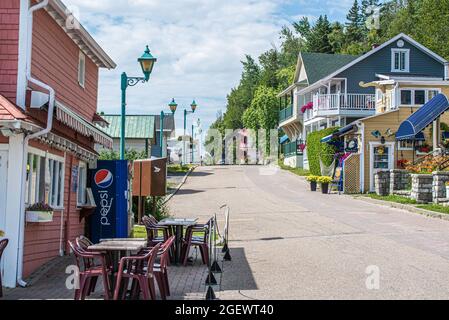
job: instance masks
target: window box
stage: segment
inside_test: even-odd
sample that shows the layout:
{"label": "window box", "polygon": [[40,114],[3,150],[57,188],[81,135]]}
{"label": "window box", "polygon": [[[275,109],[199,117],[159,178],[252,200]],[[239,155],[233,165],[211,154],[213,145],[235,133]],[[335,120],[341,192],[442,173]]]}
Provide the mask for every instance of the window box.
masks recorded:
{"label": "window box", "polygon": [[26,214],[26,222],[37,223],[43,223],[52,222],[53,220],[53,211],[27,211]]}

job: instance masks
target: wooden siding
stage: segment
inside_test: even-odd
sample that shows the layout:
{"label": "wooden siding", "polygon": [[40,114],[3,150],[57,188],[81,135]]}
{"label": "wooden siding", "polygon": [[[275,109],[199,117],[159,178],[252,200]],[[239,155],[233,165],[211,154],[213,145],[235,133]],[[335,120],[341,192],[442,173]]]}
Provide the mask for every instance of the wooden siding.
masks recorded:
{"label": "wooden siding", "polygon": [[[53,222],[47,223],[27,223],[25,231],[24,264],[24,277],[28,276],[42,265],[50,261],[59,255],[61,219],[62,211],[55,211]],[[68,153],[65,158],[64,197],[64,212],[63,229],[63,250],[68,253],[67,240],[73,240],[78,236],[84,234],[84,222],[79,223],[79,212],[77,208],[77,194],[73,191],[71,181],[72,167],[78,166],[80,160]],[[49,153],[64,157],[64,153],[54,149],[35,141],[31,141],[30,145],[35,148],[49,152]]]}
{"label": "wooden siding", "polygon": [[19,27],[20,1],[16,0],[1,0],[0,3],[0,93],[14,103],[16,99],[17,85],[18,55]]}
{"label": "wooden siding", "polygon": [[[359,86],[360,81],[369,82],[379,80],[376,76],[376,74],[392,74],[391,69],[391,48],[397,48],[396,42],[384,48],[360,62],[349,68],[335,77],[338,78],[348,78],[348,93],[363,93],[374,94],[375,90],[374,88],[363,88]],[[443,79],[444,75],[444,65],[408,42],[404,39],[405,44],[403,49],[410,49],[410,74],[426,75]],[[407,73],[396,73],[399,75],[407,75]]]}
{"label": "wooden siding", "polygon": [[[417,110],[417,107],[400,107],[398,110],[382,114],[369,118],[360,120],[365,124],[365,140],[364,151],[365,155],[364,162],[364,168],[365,172],[364,176],[365,180],[364,187],[365,185],[365,191],[369,191],[371,178],[370,173],[370,142],[379,142],[380,140],[372,136],[371,132],[378,130],[383,134],[389,128],[396,133],[401,123],[407,119],[411,114]],[[397,144],[395,145],[394,160],[393,162],[396,169],[397,167],[397,159],[405,159],[409,161],[413,161],[413,151],[397,151]],[[425,130],[426,143],[432,146],[433,144],[430,127]],[[449,124],[449,113],[444,113],[441,118],[441,121]],[[446,94],[446,96],[449,96],[449,87],[442,87],[442,93]],[[396,142],[394,135],[393,137],[385,137],[387,142]],[[418,88],[435,88],[435,86],[412,86]],[[415,154],[415,161],[419,158]]]}
{"label": "wooden siding", "polygon": [[97,111],[98,79],[98,68],[90,58],[86,56],[86,71],[85,88],[81,87],[78,82],[78,71],[79,55],[80,49],[64,31],[49,15],[46,11],[41,10],[35,13],[33,33],[33,39],[32,72],[34,76],[42,81],[47,83],[55,89],[56,93],[56,99],[82,116],[87,120],[92,121],[94,115]]}

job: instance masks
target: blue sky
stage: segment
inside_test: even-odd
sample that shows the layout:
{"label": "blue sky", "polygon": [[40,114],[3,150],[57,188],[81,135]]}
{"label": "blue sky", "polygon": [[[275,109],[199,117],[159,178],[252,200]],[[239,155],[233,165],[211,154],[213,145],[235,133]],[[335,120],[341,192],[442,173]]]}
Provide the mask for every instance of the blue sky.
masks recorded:
{"label": "blue sky", "polygon": [[79,18],[82,23],[118,65],[115,70],[101,70],[99,98],[99,110],[108,113],[120,113],[120,73],[124,71],[131,76],[141,76],[136,59],[142,54],[146,44],[149,44],[153,54],[158,60],[149,83],[128,89],[128,114],[156,114],[163,110],[168,111],[167,105],[173,96],[180,105],[176,118],[177,127],[182,128],[183,122],[182,112],[195,98],[199,106],[197,113],[189,118],[189,124],[198,117],[202,120],[203,128],[207,129],[214,120],[218,111],[225,111],[226,97],[232,87],[237,86],[241,73],[241,61],[246,53],[256,57],[279,41],[278,33],[281,27],[306,16],[312,19],[322,14],[327,14],[331,20],[343,20],[354,0],[167,0],[163,1],[159,0],[63,0],[66,4]]}

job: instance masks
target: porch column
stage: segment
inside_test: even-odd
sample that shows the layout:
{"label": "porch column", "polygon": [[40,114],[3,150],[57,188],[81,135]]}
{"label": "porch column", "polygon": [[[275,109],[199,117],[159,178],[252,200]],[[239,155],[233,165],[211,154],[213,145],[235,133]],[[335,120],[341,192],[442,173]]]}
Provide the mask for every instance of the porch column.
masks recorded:
{"label": "porch column", "polygon": [[438,148],[439,148],[441,134],[440,130],[441,132],[440,118],[437,119],[437,120],[433,122],[433,151],[434,151]]}
{"label": "porch column", "polygon": [[17,263],[18,259],[20,243],[20,227],[21,221],[20,216],[24,213],[19,211],[21,210],[21,200],[22,182],[26,180],[23,174],[23,152],[24,134],[19,134],[9,137],[9,144],[8,171],[7,188],[6,218],[5,225],[5,236],[9,239],[9,243],[4,253],[4,273],[3,284],[5,287],[12,288],[16,287],[17,283],[16,282],[18,267]]}

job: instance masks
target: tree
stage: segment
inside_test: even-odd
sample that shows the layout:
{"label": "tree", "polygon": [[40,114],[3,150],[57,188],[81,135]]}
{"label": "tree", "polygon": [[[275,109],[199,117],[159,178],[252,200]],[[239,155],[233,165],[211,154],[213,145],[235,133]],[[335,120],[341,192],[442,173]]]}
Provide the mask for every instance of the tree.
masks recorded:
{"label": "tree", "polygon": [[[147,159],[148,157],[145,151],[138,151],[134,149],[127,149],[125,152],[125,159],[129,161],[141,160],[142,159]],[[117,152],[113,150],[104,150],[100,152],[99,160],[119,160],[121,155]]]}
{"label": "tree", "polygon": [[332,30],[330,23],[326,15],[319,17],[316,23],[313,27],[307,39],[307,44],[308,50],[312,52],[323,53],[333,53],[332,46],[329,41],[329,35]]}
{"label": "tree", "polygon": [[358,3],[358,0],[355,0],[353,5],[350,10],[347,16],[346,29],[346,38],[348,43],[351,44],[361,42],[363,39],[363,17],[360,12],[361,10]]}

